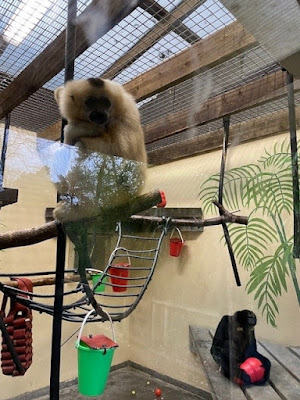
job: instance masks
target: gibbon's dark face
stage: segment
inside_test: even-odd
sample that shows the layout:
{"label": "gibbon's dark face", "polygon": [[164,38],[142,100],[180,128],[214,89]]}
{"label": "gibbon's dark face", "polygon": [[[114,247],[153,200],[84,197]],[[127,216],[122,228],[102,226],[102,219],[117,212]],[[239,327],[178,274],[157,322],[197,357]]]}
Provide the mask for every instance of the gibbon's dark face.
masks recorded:
{"label": "gibbon's dark face", "polygon": [[[100,125],[104,125],[108,122],[109,116],[109,111],[111,107],[111,102],[109,98],[103,95],[98,96],[92,95],[84,98],[84,105],[86,113],[88,118],[93,124]],[[96,78],[90,78],[86,81],[88,81],[90,85],[96,88],[101,88],[104,86],[104,82],[100,79]]]}
{"label": "gibbon's dark face", "polygon": [[62,116],[70,122],[70,120],[79,121],[87,121],[98,127],[105,126],[114,112],[112,103],[115,103],[114,86],[111,82],[109,82],[100,78],[90,78],[76,81],[68,81],[64,87],[60,87],[55,90],[54,95],[57,102]]}

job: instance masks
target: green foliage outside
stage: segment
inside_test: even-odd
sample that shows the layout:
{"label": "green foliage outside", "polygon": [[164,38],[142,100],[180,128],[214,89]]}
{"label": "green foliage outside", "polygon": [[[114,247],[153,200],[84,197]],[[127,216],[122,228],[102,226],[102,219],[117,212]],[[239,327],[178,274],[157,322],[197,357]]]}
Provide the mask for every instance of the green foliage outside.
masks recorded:
{"label": "green foliage outside", "polygon": [[[228,170],[225,174],[223,202],[225,208],[230,211],[237,210],[242,207],[248,209],[249,222],[247,226],[234,224],[229,224],[228,226],[237,263],[249,272],[249,280],[246,286],[247,293],[253,295],[263,315],[268,323],[276,328],[276,318],[279,313],[278,298],[288,291],[287,281],[291,278],[299,306],[300,304],[300,291],[296,273],[296,264],[293,255],[293,238],[286,230],[284,218],[293,218],[293,194],[290,150],[289,141],[285,140],[281,143],[276,143],[272,151],[264,150],[263,156],[254,164],[250,164]],[[211,202],[218,199],[219,173],[209,177],[200,187],[200,198],[205,213],[216,213],[216,208]]]}

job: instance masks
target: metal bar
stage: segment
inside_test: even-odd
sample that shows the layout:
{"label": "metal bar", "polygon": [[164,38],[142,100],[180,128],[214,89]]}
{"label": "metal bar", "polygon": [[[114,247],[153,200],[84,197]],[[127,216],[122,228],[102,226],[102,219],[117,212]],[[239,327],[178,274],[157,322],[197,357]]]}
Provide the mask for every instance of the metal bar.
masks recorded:
{"label": "metal bar", "polygon": [[[140,256],[132,254],[130,254],[130,258],[134,258],[148,260],[153,260],[154,258],[155,257],[150,257]],[[118,255],[114,255],[116,256],[113,258],[118,258],[123,257],[123,258],[127,256],[128,255],[122,254]]]}
{"label": "metal bar", "polygon": [[[218,198],[219,203],[222,207],[223,203],[223,196],[224,180],[225,168],[227,153],[229,137],[230,116],[224,116],[223,119],[224,132],[223,141],[222,155],[220,171],[219,189]],[[222,208],[219,208],[219,213],[221,218],[221,222],[229,254],[230,258],[235,279],[237,286],[241,286],[241,284],[238,272],[233,250],[228,229],[226,223],[224,219],[224,213]]]}
{"label": "metal bar", "polygon": [[58,225],[57,249],[56,260],[56,275],[55,294],[53,318],[52,331],[51,365],[50,380],[50,400],[59,400],[60,372],[61,338],[62,315],[63,309],[64,275],[65,258],[66,238],[61,226]]}
{"label": "metal bar", "polygon": [[292,170],[293,192],[293,206],[294,228],[294,245],[293,254],[294,258],[300,258],[300,211],[299,188],[298,158],[297,143],[296,120],[295,110],[294,89],[294,82],[293,75],[287,72],[287,90],[288,98],[289,120],[290,139],[291,157]]}
{"label": "metal bar", "polygon": [[[129,252],[128,253],[152,253],[157,250],[156,249],[155,247],[154,249],[142,250],[137,250],[125,249]],[[118,254],[116,254],[116,257],[127,257],[123,254],[124,255]],[[129,256],[132,257],[133,257],[133,255],[133,254]],[[133,239],[137,239],[135,238],[133,237]]]}
{"label": "metal bar", "polygon": [[157,242],[158,238],[148,237],[137,236],[127,235],[122,235],[123,238],[131,238],[135,239],[148,240],[156,240]]}
{"label": "metal bar", "polygon": [[[62,229],[61,224],[56,227],[58,231],[57,240],[56,271],[55,294],[53,319],[52,332],[51,366],[50,379],[50,400],[59,400],[60,378],[61,339],[62,320],[63,312],[64,276],[66,248],[66,236]],[[75,23],[77,12],[77,0],[68,0],[68,9],[66,35],[65,50],[65,82],[72,79],[74,75],[75,45]],[[61,132],[61,142],[65,141],[63,132],[66,121],[62,121]]]}
{"label": "metal bar", "polygon": [[[114,278],[117,278],[123,280],[127,280],[125,281],[130,280],[146,280],[148,277],[148,275],[141,277],[122,277],[117,275],[107,274],[106,275],[106,276]],[[102,283],[105,285],[109,284],[105,282],[106,283]]]}
{"label": "metal bar", "polygon": [[124,293],[120,294],[114,294],[106,293],[100,292],[102,293],[95,293],[93,294],[97,296],[110,297],[114,298],[117,297],[138,297],[138,294],[127,294],[129,293],[123,294]]}
{"label": "metal bar", "polygon": [[6,156],[8,140],[9,131],[10,123],[10,114],[7,114],[5,118],[5,124],[3,137],[3,141],[1,155],[1,171],[0,186],[0,190],[4,189],[3,188],[4,175],[5,165]]}

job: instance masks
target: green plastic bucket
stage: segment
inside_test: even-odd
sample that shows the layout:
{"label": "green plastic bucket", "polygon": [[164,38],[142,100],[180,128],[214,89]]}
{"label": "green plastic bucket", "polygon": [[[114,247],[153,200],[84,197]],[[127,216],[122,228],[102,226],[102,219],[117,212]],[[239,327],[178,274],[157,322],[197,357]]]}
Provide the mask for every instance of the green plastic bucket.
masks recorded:
{"label": "green plastic bucket", "polygon": [[[107,343],[111,344],[112,347],[98,348],[93,348],[93,336],[85,337],[81,336],[84,325],[90,315],[95,310],[91,310],[84,319],[76,342],[78,365],[78,390],[82,395],[89,396],[96,396],[100,395],[104,392],[106,385],[113,357],[115,349],[118,345],[113,341],[103,335],[96,335],[94,338],[103,339]],[[110,320],[114,338],[114,333],[111,318]],[[83,342],[86,338],[87,343]]]}
{"label": "green plastic bucket", "polygon": [[[96,285],[103,275],[103,271],[98,270],[94,269],[88,269],[86,270],[89,274],[90,272],[91,280],[92,278],[93,288]],[[97,288],[93,291],[96,293],[100,293],[105,291],[105,284],[107,280],[107,279],[106,275],[102,280],[102,283],[96,287]]]}
{"label": "green plastic bucket", "polygon": [[112,361],[115,348],[105,349],[92,349],[81,342],[80,344],[76,345],[78,352],[78,389],[81,394],[87,396],[96,396],[100,395],[104,392],[106,385]]}

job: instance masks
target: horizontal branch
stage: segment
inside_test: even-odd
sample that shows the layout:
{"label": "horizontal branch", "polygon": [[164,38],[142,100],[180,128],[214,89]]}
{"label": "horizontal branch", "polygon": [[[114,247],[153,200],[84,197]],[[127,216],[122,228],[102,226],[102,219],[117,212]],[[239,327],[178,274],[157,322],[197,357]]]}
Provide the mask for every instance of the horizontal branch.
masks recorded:
{"label": "horizontal branch", "polygon": [[[171,218],[169,222],[173,225],[184,226],[196,227],[201,228],[201,227],[218,225],[222,224],[222,221],[229,223],[234,223],[246,225],[248,224],[248,217],[244,216],[239,216],[231,213],[225,210],[222,217],[218,217],[207,219],[200,220],[198,219],[187,219]],[[162,223],[166,221],[166,218],[162,217],[147,216],[137,215],[132,215],[130,220],[137,221],[141,221],[158,223]]]}
{"label": "horizontal branch", "polygon": [[57,237],[57,221],[52,221],[39,227],[37,227],[16,231],[7,232],[0,235],[0,250],[10,248],[26,246],[38,243],[52,238]]}
{"label": "horizontal branch", "polygon": [[[56,281],[55,277],[42,277],[40,278],[34,278],[30,279],[34,287],[44,286],[49,285],[54,285]],[[72,275],[70,276],[65,274],[64,283],[74,282],[78,282],[81,280],[80,279],[79,275]],[[5,281],[1,283],[6,286],[18,288],[18,282],[13,280],[8,280],[10,281]]]}
{"label": "horizontal branch", "polygon": [[[0,249],[4,249],[9,248],[25,246],[35,244],[57,236],[57,221],[52,221],[39,227],[17,231],[8,232],[0,235]],[[133,221],[144,221],[149,222],[162,223],[166,221],[166,217],[160,217],[137,215],[136,214],[146,210],[161,202],[161,195],[159,191],[155,191],[135,198],[130,204],[122,205],[122,207],[114,207],[113,215],[118,215],[118,220],[124,221],[130,219]],[[187,219],[171,218],[169,223],[176,225],[200,227],[218,225],[223,223],[221,222],[242,224],[247,225],[248,221],[248,217],[244,216],[239,216],[229,212],[217,203],[213,202],[217,207],[222,208],[221,212],[222,216],[204,220],[194,219]],[[117,208],[119,212],[116,212]]]}
{"label": "horizontal branch", "polygon": [[[0,250],[4,249],[31,245],[53,238],[57,236],[57,221],[51,221],[41,226],[17,231],[7,232],[1,235],[0,236]],[[99,220],[109,217],[111,224],[120,220],[125,220],[129,219],[131,215],[144,211],[160,203],[162,200],[160,192],[157,190],[140,196],[127,203],[101,211],[98,216]]]}

